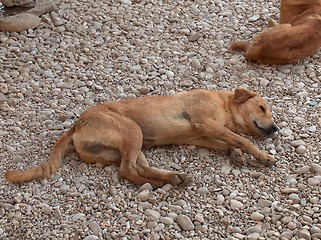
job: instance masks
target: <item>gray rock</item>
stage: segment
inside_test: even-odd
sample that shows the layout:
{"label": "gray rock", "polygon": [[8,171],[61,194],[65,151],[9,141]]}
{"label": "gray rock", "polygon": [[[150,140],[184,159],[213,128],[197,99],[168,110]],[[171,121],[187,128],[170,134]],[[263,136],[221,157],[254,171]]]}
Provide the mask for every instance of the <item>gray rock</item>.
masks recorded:
{"label": "gray rock", "polygon": [[210,192],[207,187],[201,187],[197,189],[197,193],[201,195],[205,195],[210,193]]}
{"label": "gray rock", "polygon": [[240,210],[244,208],[243,202],[242,204],[240,201],[233,199],[231,201],[230,199],[230,204],[232,209],[235,210]]}
{"label": "gray rock", "polygon": [[201,65],[199,60],[195,58],[194,57],[191,61],[192,68],[193,66],[194,68],[199,70],[202,69],[202,65]]}
{"label": "gray rock", "polygon": [[7,7],[19,6],[23,6],[28,5],[28,7],[31,3],[31,6],[34,2],[34,0],[1,0],[2,4]]}
{"label": "gray rock", "polygon": [[170,225],[174,223],[174,219],[170,217],[160,217],[160,222],[161,222],[167,225]]}
{"label": "gray rock", "polygon": [[302,140],[294,140],[290,142],[290,145],[294,147],[297,147],[301,145],[304,146],[305,144],[306,143]]}
{"label": "gray rock", "polygon": [[148,190],[144,190],[140,192],[135,196],[142,201],[147,201],[149,199],[150,195],[150,191]]}
{"label": "gray rock", "polygon": [[51,0],[36,0],[35,6],[31,9],[26,12],[32,14],[39,16],[43,15],[43,14],[55,11],[58,9],[55,3]]}
{"label": "gray rock", "polygon": [[97,223],[98,222],[93,221],[92,223],[91,221],[88,225],[88,226],[95,235],[97,235],[102,231],[100,227]]}
{"label": "gray rock", "polygon": [[260,221],[264,219],[264,215],[258,212],[253,212],[250,216],[251,219],[256,221]]}
{"label": "gray rock", "polygon": [[321,175],[321,165],[314,163],[312,164],[311,165],[311,172],[316,173]]}
{"label": "gray rock", "polygon": [[143,184],[143,185],[139,187],[138,191],[139,193],[144,190],[152,191],[153,190],[153,186],[149,183],[147,183]]}
{"label": "gray rock", "polygon": [[194,225],[188,216],[182,214],[177,217],[176,221],[181,228],[182,230],[187,231],[194,230],[195,226]]}
{"label": "gray rock", "polygon": [[321,182],[321,175],[317,175],[319,176],[315,176],[311,178],[307,178],[309,179],[307,181],[308,185],[313,186],[319,185]]}
{"label": "gray rock", "polygon": [[311,239],[311,235],[308,229],[303,229],[299,231],[298,234],[298,238],[303,239],[309,240]]}
{"label": "gray rock", "polygon": [[27,13],[21,13],[16,15],[0,18],[0,31],[17,32],[21,32],[29,29],[33,29],[39,26],[41,19],[37,16],[33,14]]}
{"label": "gray rock", "polygon": [[87,218],[85,217],[87,216],[83,213],[76,213],[78,214],[74,214],[72,217],[72,221],[76,222],[77,221],[83,219]]}
{"label": "gray rock", "polygon": [[83,240],[95,240],[99,239],[99,237],[94,235],[88,235],[90,236],[86,236]]}
{"label": "gray rock", "polygon": [[304,174],[310,171],[311,167],[309,166],[304,166],[300,168],[295,171],[297,175],[298,174],[300,175],[303,174]]}
{"label": "gray rock", "polygon": [[272,205],[272,201],[264,199],[259,199],[258,202],[258,207],[270,207]]}
{"label": "gray rock", "polygon": [[150,216],[154,218],[152,219],[159,219],[161,215],[160,214],[158,211],[150,209],[146,209],[144,212],[144,213],[146,216]]}

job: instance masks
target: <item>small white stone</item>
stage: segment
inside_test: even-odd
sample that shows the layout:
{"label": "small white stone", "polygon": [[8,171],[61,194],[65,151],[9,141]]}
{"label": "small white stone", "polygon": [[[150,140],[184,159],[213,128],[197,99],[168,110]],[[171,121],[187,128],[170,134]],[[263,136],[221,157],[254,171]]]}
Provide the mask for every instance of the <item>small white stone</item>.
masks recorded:
{"label": "small white stone", "polygon": [[217,205],[222,205],[224,203],[225,199],[223,195],[219,194],[218,196],[217,194],[217,200],[216,201]]}
{"label": "small white stone", "polygon": [[255,15],[254,15],[247,20],[250,22],[254,22],[258,20],[259,20],[260,16],[257,14]]}

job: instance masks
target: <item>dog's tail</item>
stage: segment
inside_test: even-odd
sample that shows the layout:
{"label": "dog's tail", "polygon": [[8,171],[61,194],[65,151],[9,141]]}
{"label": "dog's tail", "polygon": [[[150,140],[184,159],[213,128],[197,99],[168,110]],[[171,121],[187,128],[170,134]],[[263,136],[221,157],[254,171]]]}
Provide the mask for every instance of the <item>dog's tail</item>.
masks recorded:
{"label": "dog's tail", "polygon": [[232,43],[229,48],[232,51],[247,51],[247,50],[250,45],[250,43],[245,41],[236,41]]}
{"label": "dog's tail", "polygon": [[70,151],[74,149],[72,138],[72,136],[75,130],[75,125],[70,130],[64,133],[55,144],[49,158],[47,162],[40,165],[24,171],[12,170],[8,170],[5,174],[5,178],[10,182],[17,183],[21,183],[26,182],[37,179],[48,177],[53,173],[55,173],[59,168],[61,166],[63,157]]}

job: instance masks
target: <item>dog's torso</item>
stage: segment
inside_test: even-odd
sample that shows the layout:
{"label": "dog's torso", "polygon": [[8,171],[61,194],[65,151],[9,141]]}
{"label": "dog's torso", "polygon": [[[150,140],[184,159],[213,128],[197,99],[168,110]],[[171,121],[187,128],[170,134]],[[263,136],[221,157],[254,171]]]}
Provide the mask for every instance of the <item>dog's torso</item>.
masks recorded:
{"label": "dog's torso", "polygon": [[[254,51],[248,53],[246,57],[250,60],[256,60],[259,62],[267,64],[292,63],[309,56],[315,53],[321,46],[321,18],[313,17],[315,15],[310,15],[303,18],[296,17],[288,24],[282,24],[275,27],[266,29],[254,39],[254,42],[252,47]],[[264,57],[262,62],[258,59],[258,55]]]}
{"label": "dog's torso", "polygon": [[142,98],[106,103],[96,106],[85,111],[80,117],[78,121],[83,121],[86,116],[96,114],[109,114],[113,112],[130,119],[136,123],[141,128],[143,135],[143,143],[146,147],[158,145],[178,144],[185,143],[199,137],[197,134],[198,122],[197,116],[207,117],[212,119],[232,131],[237,131],[229,107],[231,94],[226,91],[215,92],[206,90],[195,90],[193,91],[180,93],[173,96],[150,96]]}
{"label": "dog's torso", "polygon": [[254,37],[253,44],[246,41],[237,41],[232,43],[230,47],[231,50],[240,50],[245,51],[245,56],[248,61],[256,61],[262,64],[285,64],[292,63],[316,53],[321,46],[321,0],[281,0],[280,25],[273,20],[268,21],[270,27]]}

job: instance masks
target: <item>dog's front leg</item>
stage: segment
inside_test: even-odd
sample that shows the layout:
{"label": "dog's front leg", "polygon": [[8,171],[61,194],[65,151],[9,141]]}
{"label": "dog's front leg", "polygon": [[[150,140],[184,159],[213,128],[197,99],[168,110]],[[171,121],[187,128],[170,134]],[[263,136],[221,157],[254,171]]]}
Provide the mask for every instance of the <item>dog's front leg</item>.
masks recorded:
{"label": "dog's front leg", "polygon": [[275,163],[276,159],[272,156],[258,149],[252,142],[245,138],[231,131],[214,120],[208,118],[201,121],[195,122],[194,125],[199,131],[201,131],[204,136],[227,143],[231,147],[240,148],[252,155],[255,158],[264,165],[269,166]]}

